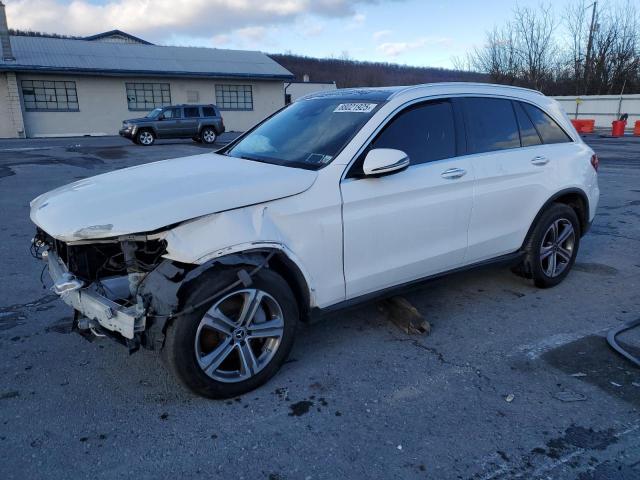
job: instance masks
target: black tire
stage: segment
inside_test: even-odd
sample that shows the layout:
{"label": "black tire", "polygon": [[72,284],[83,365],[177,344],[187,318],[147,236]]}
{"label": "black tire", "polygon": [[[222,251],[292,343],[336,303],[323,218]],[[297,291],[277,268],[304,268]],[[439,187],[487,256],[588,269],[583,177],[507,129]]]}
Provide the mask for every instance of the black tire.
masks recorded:
{"label": "black tire", "polygon": [[203,127],[200,133],[199,137],[203,144],[214,144],[217,139],[217,133],[213,127]]}
{"label": "black tire", "polygon": [[[238,396],[255,389],[269,380],[280,368],[286,359],[292,347],[299,317],[298,308],[295,298],[287,282],[277,274],[267,269],[262,269],[252,277],[252,283],[249,288],[263,291],[278,303],[282,313],[284,324],[279,344],[273,355],[262,369],[246,379],[229,383],[217,380],[208,375],[199,364],[198,355],[202,358],[204,353],[196,351],[196,340],[199,336],[199,326],[206,312],[220,301],[235,292],[243,291],[245,287],[241,285],[206,303],[191,314],[176,317],[167,329],[162,355],[166,365],[182,384],[195,393],[205,397],[217,399]],[[204,273],[186,294],[185,307],[201,302],[238,280],[238,272],[243,268],[228,268]],[[226,357],[228,361],[240,360],[240,353],[234,347],[231,354]],[[243,341],[238,342],[249,345],[249,336]],[[254,339],[252,349],[256,347],[256,340],[262,339]],[[213,345],[212,351],[221,345]]]}
{"label": "black tire", "polygon": [[156,139],[155,135],[152,130],[146,129],[141,129],[136,135],[136,144],[144,146],[149,146],[153,145]]}
{"label": "black tire", "polygon": [[[536,286],[540,288],[548,288],[559,284],[565,279],[574,264],[579,248],[581,233],[579,220],[574,210],[567,205],[555,203],[542,213],[537,221],[526,242],[524,248],[525,256],[521,264],[515,268],[514,272],[524,277],[531,278]],[[553,233],[550,229],[556,224],[556,233],[562,238],[563,232],[571,232],[568,228],[570,224],[573,234],[558,246],[552,241]],[[547,256],[543,259],[543,247]]]}

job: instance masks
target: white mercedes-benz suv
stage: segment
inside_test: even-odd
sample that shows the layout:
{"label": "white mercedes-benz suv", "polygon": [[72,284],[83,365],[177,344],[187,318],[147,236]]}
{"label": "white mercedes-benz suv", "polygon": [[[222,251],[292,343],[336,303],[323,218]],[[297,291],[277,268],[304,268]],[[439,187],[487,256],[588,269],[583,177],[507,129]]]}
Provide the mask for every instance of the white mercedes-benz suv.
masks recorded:
{"label": "white mercedes-benz suv", "polygon": [[278,371],[292,347],[297,324],[319,313],[390,293],[408,285],[453,271],[497,261],[511,262],[514,271],[542,288],[556,285],[566,277],[575,261],[580,241],[593,220],[599,197],[597,178],[598,158],[577,134],[558,103],[536,91],[488,84],[445,83],[406,87],[340,90],[309,95],[281,110],[217,152],[162,161],[108,173],[79,181],[39,196],[31,204],[31,217],[37,228],[32,250],[48,264],[55,292],[76,311],[74,326],[83,335],[111,336],[133,351],[141,347],[159,350],[178,379],[195,393],[214,398],[234,396],[258,387]]}

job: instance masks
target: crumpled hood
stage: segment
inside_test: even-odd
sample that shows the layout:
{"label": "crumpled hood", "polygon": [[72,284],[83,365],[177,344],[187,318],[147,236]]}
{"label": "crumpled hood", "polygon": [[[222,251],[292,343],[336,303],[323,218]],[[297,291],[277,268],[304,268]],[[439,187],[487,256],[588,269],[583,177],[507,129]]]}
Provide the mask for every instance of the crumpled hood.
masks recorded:
{"label": "crumpled hood", "polygon": [[31,202],[31,220],[49,235],[63,241],[104,238],[152,231],[196,217],[295,195],[308,189],[315,182],[317,172],[274,165],[209,153],[156,162],[119,170],[78,181],[43,194]]}

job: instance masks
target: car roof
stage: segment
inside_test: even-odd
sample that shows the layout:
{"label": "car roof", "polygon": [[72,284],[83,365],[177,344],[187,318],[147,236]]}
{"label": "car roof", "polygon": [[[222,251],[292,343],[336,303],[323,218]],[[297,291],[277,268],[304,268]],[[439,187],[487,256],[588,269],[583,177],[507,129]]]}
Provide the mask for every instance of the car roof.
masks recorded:
{"label": "car roof", "polygon": [[349,88],[311,93],[298,100],[305,100],[323,98],[366,101],[366,100],[383,102],[399,97],[415,98],[443,94],[489,94],[511,96],[525,98],[533,96],[543,96],[539,91],[524,88],[498,84],[465,82],[441,82],[437,83],[422,84],[409,86]]}

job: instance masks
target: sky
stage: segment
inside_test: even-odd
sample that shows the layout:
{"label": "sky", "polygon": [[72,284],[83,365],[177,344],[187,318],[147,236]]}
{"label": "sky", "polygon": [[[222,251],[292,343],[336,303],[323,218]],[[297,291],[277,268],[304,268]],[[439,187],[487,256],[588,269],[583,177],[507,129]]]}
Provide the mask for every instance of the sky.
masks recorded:
{"label": "sky", "polygon": [[[258,50],[270,53],[290,53],[318,57],[346,57],[354,60],[391,62],[419,66],[451,68],[453,57],[462,57],[475,47],[482,45],[486,31],[510,18],[516,4],[514,0],[225,0],[4,0],[10,28],[83,36],[118,28],[156,44]],[[540,0],[517,0],[520,6],[537,6]],[[554,8],[561,9],[564,0],[555,0]]]}

